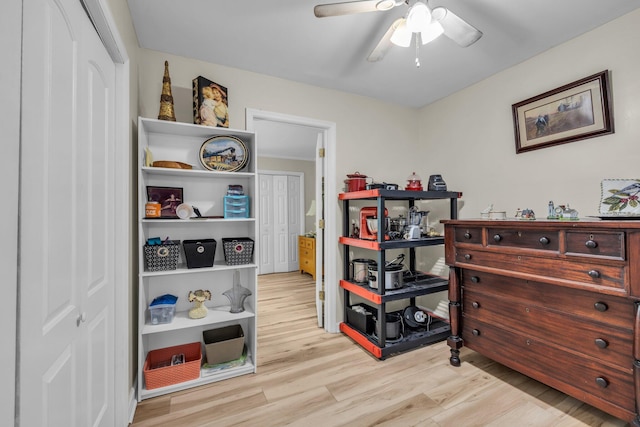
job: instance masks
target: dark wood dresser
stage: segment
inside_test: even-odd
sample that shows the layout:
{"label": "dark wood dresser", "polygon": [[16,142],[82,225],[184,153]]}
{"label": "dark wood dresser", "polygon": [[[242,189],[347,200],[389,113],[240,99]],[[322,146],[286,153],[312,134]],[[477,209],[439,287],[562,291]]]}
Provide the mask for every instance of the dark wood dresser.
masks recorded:
{"label": "dark wood dresser", "polygon": [[449,288],[451,331],[448,344],[451,348],[450,363],[455,366],[460,366],[459,349],[466,346],[494,360],[639,427],[640,361],[640,221],[445,220],[445,260],[451,268]]}

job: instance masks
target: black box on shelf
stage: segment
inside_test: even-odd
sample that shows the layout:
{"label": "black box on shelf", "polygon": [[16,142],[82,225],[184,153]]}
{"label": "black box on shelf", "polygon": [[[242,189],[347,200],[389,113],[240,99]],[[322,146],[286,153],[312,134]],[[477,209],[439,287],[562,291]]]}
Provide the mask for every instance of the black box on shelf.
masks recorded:
{"label": "black box on shelf", "polygon": [[184,250],[187,266],[190,270],[192,268],[213,267],[215,252],[217,243],[215,239],[202,239],[198,240],[184,240],[183,243]]}
{"label": "black box on shelf", "polygon": [[[360,303],[347,308],[347,323],[360,332],[367,334],[372,334],[374,329],[374,318],[377,314],[377,309],[374,308],[366,304]],[[363,313],[355,309],[357,307],[362,307],[366,313]]]}

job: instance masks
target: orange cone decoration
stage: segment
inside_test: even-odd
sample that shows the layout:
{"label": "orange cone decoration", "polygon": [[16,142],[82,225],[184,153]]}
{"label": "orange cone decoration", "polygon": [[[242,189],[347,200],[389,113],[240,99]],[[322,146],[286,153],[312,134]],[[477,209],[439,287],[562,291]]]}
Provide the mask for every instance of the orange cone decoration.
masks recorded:
{"label": "orange cone decoration", "polygon": [[162,92],[160,100],[160,108],[158,118],[159,120],[176,121],[174,110],[173,99],[171,89],[171,80],[169,74],[168,61],[165,61],[165,68],[164,72],[163,81]]}

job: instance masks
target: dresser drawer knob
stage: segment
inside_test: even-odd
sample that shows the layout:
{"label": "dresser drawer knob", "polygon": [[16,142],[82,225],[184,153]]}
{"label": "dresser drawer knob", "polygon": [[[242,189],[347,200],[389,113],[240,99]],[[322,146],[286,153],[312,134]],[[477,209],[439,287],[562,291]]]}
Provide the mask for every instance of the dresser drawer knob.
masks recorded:
{"label": "dresser drawer knob", "polygon": [[480,278],[477,276],[471,276],[471,282],[475,283],[479,283],[480,282]]}
{"label": "dresser drawer knob", "polygon": [[550,242],[549,238],[542,236],[539,240],[540,244],[544,245],[548,245]]}
{"label": "dresser drawer knob", "polygon": [[464,238],[467,239],[471,239],[472,236],[468,231],[464,233]]}
{"label": "dresser drawer knob", "polygon": [[597,279],[595,278],[600,278],[601,276],[600,272],[596,270],[590,270],[589,272],[588,270],[588,275],[592,278]]}
{"label": "dresser drawer knob", "polygon": [[465,254],[464,257],[465,260],[469,260],[473,257],[469,254]]}
{"label": "dresser drawer knob", "polygon": [[502,236],[498,234],[495,234],[493,237],[494,241],[496,242],[500,242],[502,240]]}
{"label": "dresser drawer knob", "polygon": [[596,338],[595,341],[596,346],[602,349],[604,349],[608,347],[608,342],[605,340],[600,338]]}
{"label": "dresser drawer knob", "polygon": [[474,329],[473,328],[472,333],[474,336],[478,336],[480,335],[480,331],[478,329]]}
{"label": "dresser drawer knob", "polygon": [[608,307],[606,303],[602,302],[596,302],[594,305],[594,306],[597,311],[604,312],[608,310]]}
{"label": "dresser drawer knob", "polygon": [[609,383],[605,378],[601,377],[597,377],[595,380],[596,384],[600,386],[602,388],[606,388],[609,384]]}
{"label": "dresser drawer knob", "polygon": [[472,304],[472,307],[476,309],[478,309],[480,306],[481,305],[477,302],[475,300]]}
{"label": "dresser drawer knob", "polygon": [[588,240],[585,244],[586,247],[591,249],[595,249],[598,245],[596,241],[592,240]]}

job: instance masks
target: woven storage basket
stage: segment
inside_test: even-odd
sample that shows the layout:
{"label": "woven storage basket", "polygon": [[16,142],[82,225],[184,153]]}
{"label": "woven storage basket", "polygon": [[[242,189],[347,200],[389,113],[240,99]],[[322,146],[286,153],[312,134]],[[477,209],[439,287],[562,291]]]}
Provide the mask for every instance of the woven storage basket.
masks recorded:
{"label": "woven storage basket", "polygon": [[151,245],[145,244],[144,247],[145,261],[146,271],[154,271],[175,270],[177,267],[180,251],[180,240],[172,240],[160,245]]}
{"label": "woven storage basket", "polygon": [[[143,369],[145,384],[147,390],[163,387],[199,378],[202,357],[201,344],[200,342],[186,344],[149,351]],[[151,367],[159,364],[170,363],[172,356],[178,354],[184,354],[186,362],[178,365],[158,367],[153,370]]]}
{"label": "woven storage basket", "polygon": [[240,238],[223,238],[224,257],[227,265],[234,265],[249,264],[252,262],[252,258],[254,246],[254,242],[252,239],[245,237]]}

